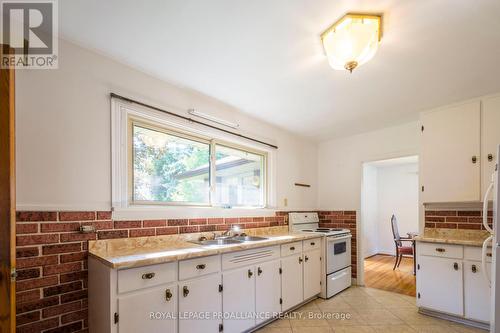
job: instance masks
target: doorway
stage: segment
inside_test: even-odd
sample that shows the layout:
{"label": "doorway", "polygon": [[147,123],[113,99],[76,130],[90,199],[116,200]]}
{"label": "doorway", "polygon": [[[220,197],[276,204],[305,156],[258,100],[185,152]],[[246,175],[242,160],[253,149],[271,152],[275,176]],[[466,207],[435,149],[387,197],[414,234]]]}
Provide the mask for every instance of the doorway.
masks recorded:
{"label": "doorway", "polygon": [[363,168],[363,180],[361,214],[362,218],[362,233],[364,269],[364,281],[366,286],[408,295],[415,296],[414,259],[411,250],[413,244],[411,240],[403,240],[398,251],[405,253],[399,261],[396,256],[396,246],[390,217],[395,216],[397,229],[401,238],[412,238],[407,234],[414,235],[419,231],[419,201],[418,156],[409,156],[394,159],[382,160],[364,163]]}

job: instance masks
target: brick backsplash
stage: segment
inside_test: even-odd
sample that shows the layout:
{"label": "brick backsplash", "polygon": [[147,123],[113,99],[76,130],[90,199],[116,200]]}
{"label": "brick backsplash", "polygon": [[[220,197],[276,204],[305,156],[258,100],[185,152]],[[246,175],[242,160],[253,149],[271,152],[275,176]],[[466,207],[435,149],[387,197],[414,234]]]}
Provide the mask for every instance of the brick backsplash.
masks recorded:
{"label": "brick backsplash", "polygon": [[[425,228],[444,228],[453,229],[486,230],[482,224],[482,210],[425,210]],[[488,211],[488,223],[492,225],[492,211]]]}
{"label": "brick backsplash", "polygon": [[[226,230],[233,225],[238,225],[242,228],[255,228],[288,225],[288,212],[276,212],[276,216],[258,217],[171,219],[114,221],[110,211],[58,212],[35,212],[19,211],[16,215],[16,243],[17,273],[16,289],[17,332],[41,332],[45,333],[68,332],[88,332],[87,273],[88,240],[136,237]],[[353,276],[356,277],[356,214],[352,211],[320,211],[321,226],[350,228],[353,233],[352,251],[353,255]],[[78,232],[81,225],[93,225],[96,231],[86,234]]]}

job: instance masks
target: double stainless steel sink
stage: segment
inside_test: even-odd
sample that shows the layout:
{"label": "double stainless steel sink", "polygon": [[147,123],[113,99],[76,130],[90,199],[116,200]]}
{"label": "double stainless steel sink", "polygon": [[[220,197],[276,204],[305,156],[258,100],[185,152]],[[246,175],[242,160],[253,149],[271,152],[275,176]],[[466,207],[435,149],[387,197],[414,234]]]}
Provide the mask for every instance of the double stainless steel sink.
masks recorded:
{"label": "double stainless steel sink", "polygon": [[266,240],[269,239],[265,237],[253,236],[235,236],[233,237],[227,237],[211,239],[202,239],[196,240],[191,242],[196,244],[210,246],[217,246],[222,245],[237,244],[249,242],[253,242]]}

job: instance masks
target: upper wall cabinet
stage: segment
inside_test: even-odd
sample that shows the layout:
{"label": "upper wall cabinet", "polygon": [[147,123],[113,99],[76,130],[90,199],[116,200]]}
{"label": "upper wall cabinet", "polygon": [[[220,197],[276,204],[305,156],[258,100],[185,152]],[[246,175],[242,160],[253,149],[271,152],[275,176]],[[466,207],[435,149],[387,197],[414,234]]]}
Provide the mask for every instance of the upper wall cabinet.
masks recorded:
{"label": "upper wall cabinet", "polygon": [[434,111],[426,112],[421,115],[422,130],[421,161],[421,179],[422,203],[459,202],[479,201],[481,193],[480,187],[481,179],[481,128],[481,103],[477,101]]}
{"label": "upper wall cabinet", "polygon": [[500,96],[495,96],[497,97],[485,98],[482,102],[482,116],[481,155],[482,175],[481,173],[482,183],[482,197],[484,197],[485,192],[490,182],[491,178],[497,158],[497,148],[500,143]]}

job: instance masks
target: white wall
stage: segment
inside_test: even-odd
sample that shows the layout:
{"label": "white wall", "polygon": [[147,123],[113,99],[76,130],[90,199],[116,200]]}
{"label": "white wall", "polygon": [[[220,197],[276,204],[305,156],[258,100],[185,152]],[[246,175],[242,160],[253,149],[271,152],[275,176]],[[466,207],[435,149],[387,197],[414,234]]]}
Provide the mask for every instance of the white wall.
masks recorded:
{"label": "white wall", "polygon": [[[389,164],[381,166],[376,163],[368,163],[364,165],[363,174],[362,206],[361,210],[362,218],[362,226],[363,254],[364,258],[378,253],[395,255],[395,250],[390,220],[393,213],[398,219],[398,226],[401,237],[405,237],[407,232],[417,232],[419,227],[418,176],[418,162],[409,163],[404,161],[403,164]],[[394,159],[392,163],[401,163]]]}
{"label": "white wall", "polygon": [[[379,253],[395,255],[395,250],[390,221],[392,214],[396,215],[398,222],[398,226],[399,232],[402,237],[407,237],[406,232],[418,232],[419,228],[419,198],[418,165],[416,162],[411,164],[407,164],[377,168],[377,172],[378,222],[378,249]],[[407,243],[406,246],[411,245]]]}
{"label": "white wall", "polygon": [[[314,209],[317,205],[317,148],[315,144],[281,129],[245,115],[229,105],[185,88],[180,88],[93,52],[64,41],[59,41],[59,70],[20,70],[16,72],[17,190],[18,209],[55,210],[111,209],[110,125],[110,91],[185,114],[187,109],[193,108],[240,124],[241,132],[279,146],[276,161],[277,174],[276,185],[278,208],[283,208],[284,197],[288,199],[288,209]],[[311,188],[295,187],[295,182],[311,184]]]}
{"label": "white wall", "polygon": [[319,208],[324,209],[355,210],[360,211],[362,168],[363,162],[387,159],[404,156],[419,155],[419,138],[420,132],[418,122],[412,122],[406,124],[344,138],[324,142],[319,145],[318,154],[318,179],[320,179],[318,196]]}
{"label": "white wall", "polygon": [[378,213],[378,188],[377,183],[378,179],[377,174],[377,168],[366,164],[363,169],[363,175],[362,182],[363,180],[362,203],[362,207],[361,212],[363,221],[362,226],[363,257],[365,258],[373,255],[379,253],[378,238],[378,224],[379,220]]}

